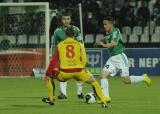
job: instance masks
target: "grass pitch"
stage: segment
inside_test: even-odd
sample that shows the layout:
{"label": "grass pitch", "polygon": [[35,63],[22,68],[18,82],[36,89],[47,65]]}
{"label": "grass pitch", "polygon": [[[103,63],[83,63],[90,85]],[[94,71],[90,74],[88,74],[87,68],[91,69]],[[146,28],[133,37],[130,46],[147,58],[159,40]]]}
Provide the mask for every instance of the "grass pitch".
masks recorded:
{"label": "grass pitch", "polygon": [[[160,112],[160,78],[158,75],[157,77],[153,76],[154,77],[151,77],[153,81],[153,86],[149,89],[144,83],[140,83],[131,85],[126,85],[122,83],[120,78],[119,77],[109,78],[110,86],[110,93],[112,100],[110,104],[108,109],[102,108],[101,109],[101,105],[97,104],[86,104],[84,100],[77,99],[76,90],[76,84],[74,80],[72,80],[68,81],[68,86],[67,91],[68,95],[68,99],[64,100],[58,100],[57,98],[55,106],[51,106],[42,102],[40,98],[47,96],[47,91],[42,79],[43,78],[0,78],[0,114],[159,114]],[[84,84],[84,93],[93,91],[92,90],[92,89],[88,84]],[[56,95],[59,95],[59,86],[57,80],[56,83]]]}

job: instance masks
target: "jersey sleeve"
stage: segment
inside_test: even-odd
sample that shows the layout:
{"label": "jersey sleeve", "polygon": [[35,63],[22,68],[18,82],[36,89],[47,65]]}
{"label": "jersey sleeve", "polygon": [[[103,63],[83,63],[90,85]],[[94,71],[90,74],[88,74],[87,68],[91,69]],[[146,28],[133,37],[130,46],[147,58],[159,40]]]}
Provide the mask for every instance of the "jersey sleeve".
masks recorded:
{"label": "jersey sleeve", "polygon": [[83,44],[80,44],[81,48],[81,59],[82,63],[84,66],[85,68],[87,61],[87,57],[85,49]]}
{"label": "jersey sleeve", "polygon": [[85,43],[83,41],[83,37],[82,36],[79,28],[77,27],[75,27],[75,36],[76,40],[82,43]]}
{"label": "jersey sleeve", "polygon": [[52,74],[56,73],[59,67],[59,56],[58,49],[56,46],[56,48],[53,55],[49,65],[46,72],[46,76],[52,76]]}
{"label": "jersey sleeve", "polygon": [[120,39],[119,35],[120,37],[120,33],[119,29],[115,29],[117,30],[113,31],[112,40],[113,40],[118,43]]}
{"label": "jersey sleeve", "polygon": [[52,55],[54,52],[54,50],[57,44],[58,44],[58,42],[57,31],[58,31],[57,28],[54,32],[54,34],[52,38],[51,39],[51,49],[50,54]]}

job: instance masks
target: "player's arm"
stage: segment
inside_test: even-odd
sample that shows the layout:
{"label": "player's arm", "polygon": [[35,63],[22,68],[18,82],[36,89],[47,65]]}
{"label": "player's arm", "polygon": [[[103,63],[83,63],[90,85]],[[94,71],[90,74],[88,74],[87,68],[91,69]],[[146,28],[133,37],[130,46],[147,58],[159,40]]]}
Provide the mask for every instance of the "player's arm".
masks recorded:
{"label": "player's arm", "polygon": [[117,45],[117,41],[114,39],[110,41],[112,42],[110,43],[108,43],[106,44],[102,42],[99,42],[100,46],[101,45],[103,46],[101,47],[112,48]]}
{"label": "player's arm", "polygon": [[94,44],[94,47],[101,47],[101,45],[102,47],[101,42],[105,44],[106,42],[105,36],[104,39],[99,40],[99,41]]}
{"label": "player's arm", "polygon": [[82,43],[83,45],[84,43],[83,38],[81,34],[80,30],[77,26],[75,29],[75,37],[77,40],[78,41]]}
{"label": "player's arm", "polygon": [[82,63],[84,66],[85,68],[87,61],[87,57],[84,45],[82,44],[80,44],[81,48],[81,59]]}
{"label": "player's arm", "polygon": [[54,49],[58,43],[57,30],[57,28],[54,32],[54,34],[52,38],[50,39],[52,39],[51,42],[51,49],[50,54],[52,55],[54,53]]}
{"label": "player's arm", "polygon": [[59,56],[58,49],[56,46],[56,48],[53,55],[49,65],[46,72],[46,76],[48,77],[52,76],[53,73],[57,72],[59,65]]}
{"label": "player's arm", "polygon": [[99,42],[99,45],[103,46],[101,47],[112,48],[114,47],[118,44],[119,38],[117,37],[119,33],[118,31],[114,31],[113,34],[112,39],[110,43],[106,43],[106,44],[103,42]]}

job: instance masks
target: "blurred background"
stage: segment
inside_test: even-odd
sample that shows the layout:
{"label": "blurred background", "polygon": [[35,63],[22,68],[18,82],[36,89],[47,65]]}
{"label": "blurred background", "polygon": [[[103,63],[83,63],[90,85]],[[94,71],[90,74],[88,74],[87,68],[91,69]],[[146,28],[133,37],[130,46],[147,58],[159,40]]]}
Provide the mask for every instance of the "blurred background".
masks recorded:
{"label": "blurred background", "polygon": [[[78,3],[82,3],[82,12],[83,26],[84,40],[87,48],[88,47],[93,47],[93,45],[86,45],[89,44],[93,44],[104,36],[104,31],[102,21],[103,17],[107,15],[113,15],[116,21],[116,26],[120,28],[126,47],[159,47],[160,39],[160,0],[0,0],[0,2],[49,2],[49,6],[51,10],[53,10],[57,12],[62,12],[64,9],[70,11],[72,15],[72,24],[78,26],[80,26],[78,8]],[[37,25],[39,25],[39,18],[42,18],[43,15],[34,15],[30,14],[31,16],[32,17],[27,17],[32,20],[32,25],[33,25],[31,31],[33,34],[37,31]],[[58,25],[59,18],[59,14],[58,13],[52,18],[50,28],[50,38],[51,38],[53,34],[55,29]],[[23,29],[24,34],[28,33],[27,25]],[[2,31],[4,26],[0,26],[0,34],[1,34],[8,31]],[[18,21],[16,19],[11,21],[8,20],[8,23],[13,23],[16,28],[16,23],[12,22],[14,21]],[[0,19],[0,23],[2,23],[2,19]],[[17,24],[18,26],[18,23],[24,23],[22,22],[18,22]]]}
{"label": "blurred background", "polygon": [[[46,65],[44,65],[46,60],[49,47],[46,48],[46,44],[48,36],[47,35],[49,32],[50,46],[53,38],[54,30],[61,24],[60,21],[61,13],[65,11],[70,12],[72,20],[71,24],[80,27],[80,18],[81,18],[83,22],[83,26],[82,30],[85,46],[87,51],[88,61],[87,67],[89,68],[93,74],[99,74],[104,64],[109,56],[105,49],[94,48],[94,44],[100,40],[104,38],[105,33],[102,21],[104,16],[108,15],[112,15],[115,19],[115,26],[119,28],[122,34],[124,44],[126,48],[126,54],[128,55],[130,66],[130,72],[137,75],[142,74],[144,71],[152,75],[159,75],[160,73],[160,30],[160,0],[0,0],[1,3],[7,3],[11,5],[11,6],[4,6],[1,4],[0,11],[0,76],[9,75],[13,76],[20,75],[33,75],[34,71],[40,72],[44,72]],[[14,2],[23,3],[28,2],[32,2],[36,3],[41,2],[48,2],[49,6],[50,18],[44,19],[46,16],[46,10],[44,6],[37,5],[33,6],[15,6],[10,3]],[[82,17],[80,17],[79,12],[79,3],[81,3]],[[47,19],[50,21],[49,24],[49,31],[46,31],[48,26],[46,24]],[[26,57],[26,52],[30,56]]]}

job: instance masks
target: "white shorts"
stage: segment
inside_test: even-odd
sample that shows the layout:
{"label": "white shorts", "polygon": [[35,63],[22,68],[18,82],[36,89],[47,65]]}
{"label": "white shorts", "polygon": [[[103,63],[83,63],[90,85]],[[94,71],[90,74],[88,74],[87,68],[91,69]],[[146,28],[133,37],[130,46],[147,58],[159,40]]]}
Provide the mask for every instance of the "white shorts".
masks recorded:
{"label": "white shorts", "polygon": [[127,56],[123,53],[121,54],[120,54],[113,56],[110,57],[103,68],[103,71],[106,71],[111,73],[111,76],[114,76],[119,72],[122,77],[125,76],[129,76],[129,68]]}

